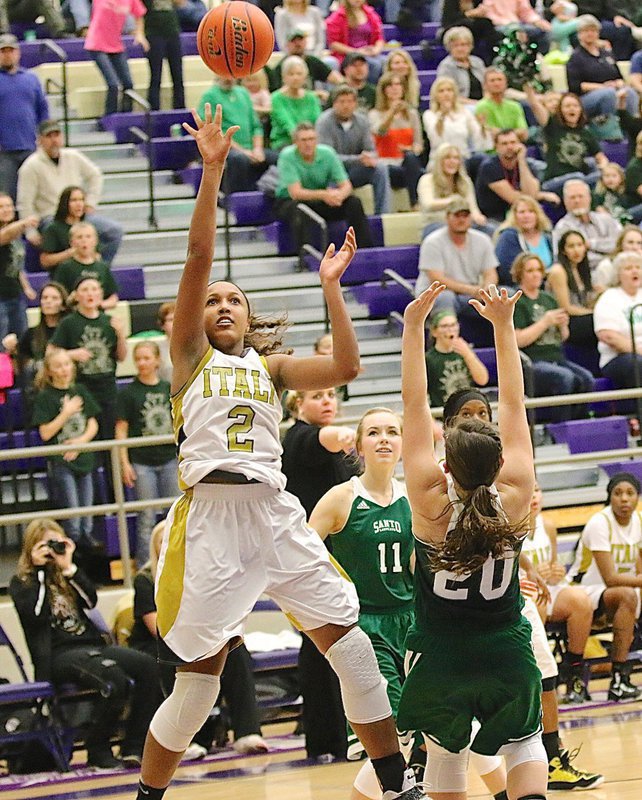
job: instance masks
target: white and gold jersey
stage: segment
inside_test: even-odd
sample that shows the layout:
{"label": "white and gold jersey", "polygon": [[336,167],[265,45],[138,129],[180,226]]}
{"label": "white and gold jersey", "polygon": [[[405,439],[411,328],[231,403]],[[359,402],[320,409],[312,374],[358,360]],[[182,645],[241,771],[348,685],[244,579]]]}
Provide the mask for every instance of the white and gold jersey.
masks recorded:
{"label": "white and gold jersey", "polygon": [[535,567],[545,563],[550,563],[552,556],[552,544],[544,525],[542,517],[538,514],[536,518],[534,532],[532,536],[529,534],[523,541],[522,553],[528,556]]}
{"label": "white and gold jersey", "polygon": [[278,489],[285,488],[285,478],[281,471],[281,447],[279,433],[282,409],[264,358],[250,347],[239,356],[227,355],[210,347],[187,383],[171,400],[175,439],[178,449],[179,483],[182,490],[193,486],[215,469],[239,473],[250,479],[254,479]]}

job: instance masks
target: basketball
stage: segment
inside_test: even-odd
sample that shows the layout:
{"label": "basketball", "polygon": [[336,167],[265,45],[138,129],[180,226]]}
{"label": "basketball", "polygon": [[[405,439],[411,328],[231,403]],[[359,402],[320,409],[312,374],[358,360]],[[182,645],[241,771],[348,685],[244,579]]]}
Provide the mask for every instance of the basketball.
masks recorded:
{"label": "basketball", "polygon": [[268,18],[262,10],[252,4],[238,0],[232,0],[214,8],[207,13],[200,23],[197,34],[197,44],[200,57],[210,70],[222,77],[233,78],[242,78],[259,70],[266,64],[274,49],[274,31]]}

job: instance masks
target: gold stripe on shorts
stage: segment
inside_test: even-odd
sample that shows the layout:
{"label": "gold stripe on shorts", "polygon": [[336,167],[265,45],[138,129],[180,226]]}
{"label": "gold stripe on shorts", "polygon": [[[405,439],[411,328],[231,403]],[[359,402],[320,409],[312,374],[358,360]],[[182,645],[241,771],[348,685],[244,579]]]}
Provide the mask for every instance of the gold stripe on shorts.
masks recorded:
{"label": "gold stripe on shorts", "polygon": [[174,625],[180,608],[183,590],[185,567],[185,549],[187,521],[192,499],[192,492],[188,491],[180,498],[175,508],[173,521],[169,534],[169,538],[162,572],[159,578],[156,596],[157,612],[157,626],[161,637],[165,637]]}

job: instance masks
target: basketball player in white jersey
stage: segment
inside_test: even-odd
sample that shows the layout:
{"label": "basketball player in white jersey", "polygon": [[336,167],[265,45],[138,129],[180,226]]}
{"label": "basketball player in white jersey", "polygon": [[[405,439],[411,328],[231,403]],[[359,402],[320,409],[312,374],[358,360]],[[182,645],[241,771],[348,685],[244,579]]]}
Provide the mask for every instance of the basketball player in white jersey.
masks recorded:
{"label": "basketball player in white jersey", "polygon": [[359,369],[358,346],[339,281],[357,249],[352,228],[338,253],[330,244],[319,271],[333,334],[333,355],[298,359],[278,351],[278,321],[262,321],[252,316],[246,296],[234,283],[209,281],[214,251],[218,192],[225,163],[237,126],[222,134],[220,105],[213,116],[207,104],[204,121],[193,111],[195,126],[182,125],[196,140],[204,164],[189,234],[187,259],[179,287],[170,348],[173,366],[172,404],[182,495],[170,509],[157,571],[156,596],[161,657],[178,665],[174,689],[153,718],[145,745],[138,800],[160,800],[193,734],[200,728],[219,694],[220,676],[228,651],[242,640],[245,621],[258,597],[266,591],[323,652],[339,676],[346,715],[373,762],[385,799],[419,800],[425,797],[401,755],[386,690],[370,640],[357,625],[358,603],[354,586],[339,571],[315,532],[307,526],[300,502],[284,490],[285,480],[280,468],[279,424],[281,417],[280,394],[286,389],[309,390],[344,384],[355,378]]}

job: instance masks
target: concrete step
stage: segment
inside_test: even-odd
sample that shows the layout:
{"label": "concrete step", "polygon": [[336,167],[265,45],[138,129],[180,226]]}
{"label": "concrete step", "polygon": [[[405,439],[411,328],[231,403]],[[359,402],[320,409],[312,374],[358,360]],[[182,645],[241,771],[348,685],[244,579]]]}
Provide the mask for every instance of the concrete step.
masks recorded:
{"label": "concrete step", "polygon": [[354,380],[350,385],[349,393],[351,397],[361,397],[369,395],[375,396],[382,395],[387,395],[400,393],[400,376],[386,377],[370,377],[365,371]]}
{"label": "concrete step", "polygon": [[344,419],[357,420],[369,409],[376,406],[382,406],[398,412],[402,412],[402,403],[400,391],[374,395],[366,394],[362,396],[353,397],[352,388],[353,384],[350,384],[348,388],[350,399],[342,402],[339,411],[340,418]]}
{"label": "concrete step", "polygon": [[[284,343],[289,347],[295,348],[298,355],[309,355],[315,341],[325,333],[325,327],[323,319],[306,323],[302,322],[295,327],[289,329],[286,333]],[[388,326],[386,320],[373,320],[353,317],[353,324],[360,345],[375,339],[379,339],[386,336],[388,332]]]}
{"label": "concrete step", "polygon": [[[141,266],[164,264],[176,264],[184,260],[187,247],[188,230],[162,230],[154,232],[138,233],[126,236],[115,260],[115,266],[135,264]],[[276,245],[270,242],[266,242],[259,228],[236,228],[231,230],[232,236],[231,245],[232,255],[237,258],[261,257],[276,254]]]}
{"label": "concrete step", "polygon": [[[166,218],[185,219],[185,225],[180,226],[188,229],[195,203],[194,197],[163,200],[154,203],[156,219],[165,227],[169,227],[165,223]],[[149,201],[125,202],[109,204],[109,217],[122,223],[146,222],[149,215]],[[223,210],[217,209],[217,223],[223,221]]]}
{"label": "concrete step", "polygon": [[[104,182],[103,195],[101,203],[104,206],[117,203],[149,200],[148,174],[144,171],[138,171],[124,174],[106,174]],[[175,182],[174,175],[170,170],[155,172],[153,176],[155,195],[157,200],[193,197],[193,188],[188,185]]]}
{"label": "concrete step", "polygon": [[401,366],[401,360],[400,353],[396,353],[387,355],[378,354],[374,355],[366,355],[361,352],[361,364],[363,370],[358,379],[369,380],[382,377],[397,378],[400,386]]}

